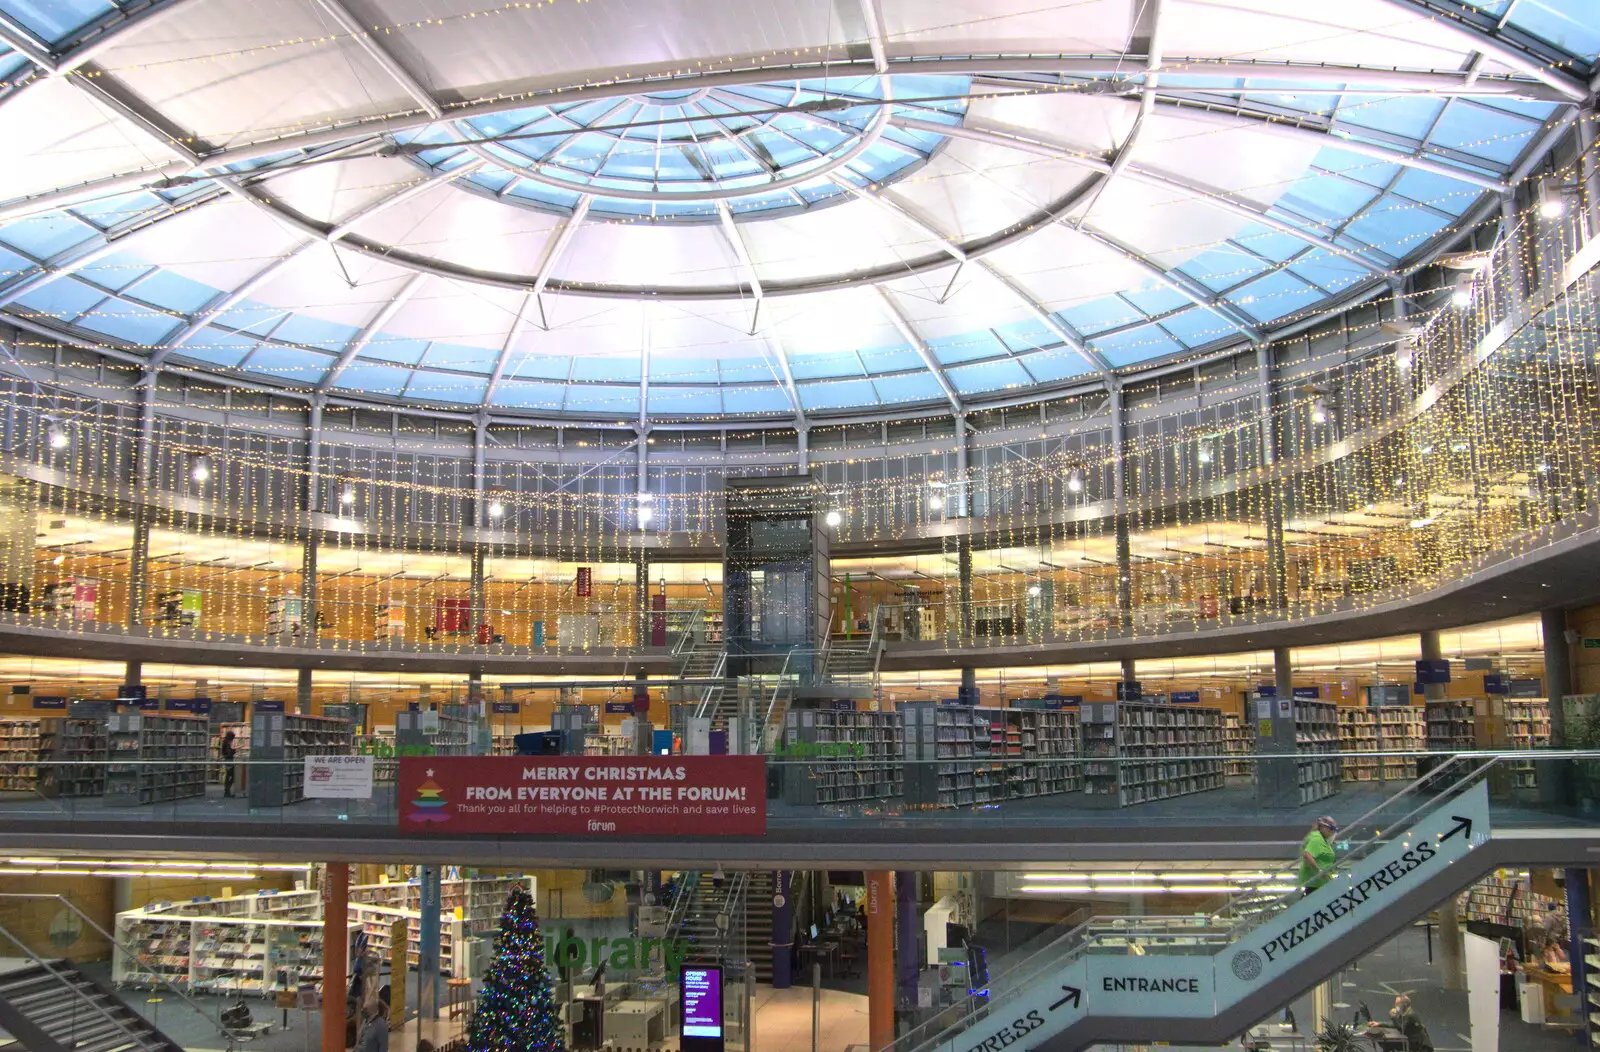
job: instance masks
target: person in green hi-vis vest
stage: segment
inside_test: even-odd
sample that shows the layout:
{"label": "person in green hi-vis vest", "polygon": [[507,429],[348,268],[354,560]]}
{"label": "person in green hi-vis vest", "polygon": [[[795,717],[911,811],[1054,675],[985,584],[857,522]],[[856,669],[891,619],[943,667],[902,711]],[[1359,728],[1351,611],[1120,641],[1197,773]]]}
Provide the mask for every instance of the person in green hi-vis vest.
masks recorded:
{"label": "person in green hi-vis vest", "polygon": [[1335,853],[1332,841],[1339,827],[1334,819],[1328,816],[1322,816],[1315,820],[1314,827],[1303,842],[1298,881],[1303,893],[1308,894],[1326,884],[1335,863]]}

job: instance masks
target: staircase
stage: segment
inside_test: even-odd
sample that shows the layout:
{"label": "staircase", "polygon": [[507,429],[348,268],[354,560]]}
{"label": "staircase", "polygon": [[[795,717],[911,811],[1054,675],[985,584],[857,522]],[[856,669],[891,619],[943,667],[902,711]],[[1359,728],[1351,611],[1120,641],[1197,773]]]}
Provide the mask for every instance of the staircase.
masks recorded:
{"label": "staircase", "polygon": [[[719,889],[713,874],[701,873],[689,894],[677,937],[689,940],[691,946],[686,962],[704,965],[751,960],[759,982],[770,982],[772,974],[772,902],[775,889],[772,872],[766,871],[742,871],[724,876]],[[725,935],[717,925],[717,917],[729,912],[729,925]]]}
{"label": "staircase", "polygon": [[182,1052],[181,1048],[104,987],[65,960],[41,961],[17,958],[0,961],[0,1026],[30,1052]]}
{"label": "staircase", "polygon": [[880,629],[882,617],[882,607],[874,607],[870,630],[866,635],[848,640],[829,639],[822,655],[821,678],[823,682],[869,687],[876,699],[879,686],[879,666],[883,645]]}
{"label": "staircase", "polygon": [[[726,653],[721,643],[698,639],[684,651],[677,673],[680,679],[719,679],[724,675],[726,667]],[[693,716],[712,716],[714,727],[719,717],[724,721],[730,713],[725,711],[729,700],[736,705],[736,699],[725,699],[726,691],[721,684],[690,687],[691,696],[698,698],[698,703],[691,706]]]}

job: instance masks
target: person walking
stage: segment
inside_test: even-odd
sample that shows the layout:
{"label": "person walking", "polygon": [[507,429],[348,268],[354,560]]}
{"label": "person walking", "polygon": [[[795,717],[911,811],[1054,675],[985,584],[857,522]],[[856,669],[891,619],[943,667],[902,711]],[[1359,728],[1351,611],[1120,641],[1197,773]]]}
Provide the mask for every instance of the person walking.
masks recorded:
{"label": "person walking", "polygon": [[1330,878],[1336,859],[1332,840],[1339,827],[1331,816],[1323,816],[1316,819],[1313,828],[1303,842],[1298,877],[1298,882],[1303,894],[1308,894],[1325,885]]}
{"label": "person walking", "polygon": [[224,797],[231,797],[235,778],[236,735],[232,728],[226,728],[222,737],[219,749],[224,771]]}

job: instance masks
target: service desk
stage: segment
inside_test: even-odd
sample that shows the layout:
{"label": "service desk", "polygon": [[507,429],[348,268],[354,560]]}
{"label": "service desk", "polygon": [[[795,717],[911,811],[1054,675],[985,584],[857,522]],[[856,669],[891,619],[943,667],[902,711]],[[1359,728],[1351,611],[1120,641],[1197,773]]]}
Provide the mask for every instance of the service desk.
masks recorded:
{"label": "service desk", "polygon": [[622,1001],[608,1007],[605,1014],[605,1035],[609,1044],[625,1048],[644,1048],[661,1044],[665,1037],[666,1009],[663,1001]]}

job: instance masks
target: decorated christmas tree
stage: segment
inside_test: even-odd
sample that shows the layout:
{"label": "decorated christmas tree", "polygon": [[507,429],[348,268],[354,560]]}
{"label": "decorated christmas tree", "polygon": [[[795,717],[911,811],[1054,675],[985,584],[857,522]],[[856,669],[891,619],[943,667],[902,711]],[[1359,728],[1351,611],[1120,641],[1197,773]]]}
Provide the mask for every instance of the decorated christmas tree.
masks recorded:
{"label": "decorated christmas tree", "polygon": [[511,890],[500,926],[493,960],[486,977],[467,1033],[470,1052],[565,1052],[565,1033],[546,972],[544,949],[534,903],[526,889],[518,885]]}

